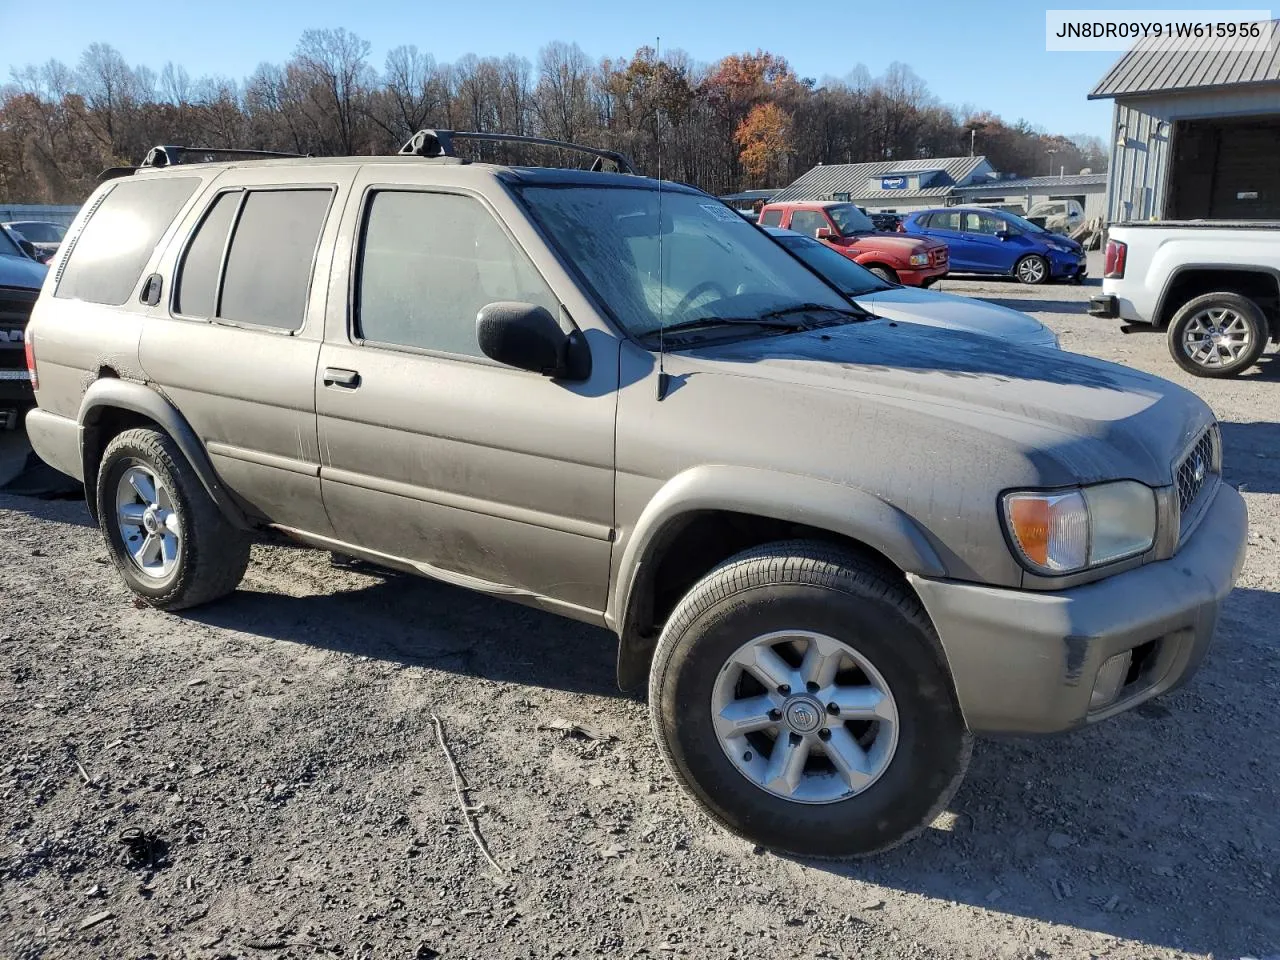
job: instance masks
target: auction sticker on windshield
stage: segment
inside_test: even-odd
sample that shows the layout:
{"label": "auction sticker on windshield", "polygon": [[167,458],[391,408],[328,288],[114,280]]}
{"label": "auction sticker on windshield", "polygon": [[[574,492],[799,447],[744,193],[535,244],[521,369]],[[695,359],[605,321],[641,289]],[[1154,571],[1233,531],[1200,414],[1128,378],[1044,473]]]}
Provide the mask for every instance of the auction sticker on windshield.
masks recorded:
{"label": "auction sticker on windshield", "polygon": [[701,204],[700,206],[714,217],[719,220],[727,222],[749,223],[746,219],[735,213],[730,208],[717,204]]}

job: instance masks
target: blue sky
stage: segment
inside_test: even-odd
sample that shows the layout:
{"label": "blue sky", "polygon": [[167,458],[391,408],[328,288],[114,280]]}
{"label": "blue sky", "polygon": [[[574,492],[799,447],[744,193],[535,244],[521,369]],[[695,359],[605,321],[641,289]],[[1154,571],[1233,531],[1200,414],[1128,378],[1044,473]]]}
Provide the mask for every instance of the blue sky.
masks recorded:
{"label": "blue sky", "polygon": [[[551,40],[575,41],[592,57],[628,55],[660,34],[664,48],[682,48],[702,62],[730,53],[763,48],[785,56],[801,76],[843,76],[861,62],[876,76],[895,60],[909,64],[943,102],[991,110],[1011,122],[1023,118],[1054,133],[1107,135],[1110,122],[1110,102],[1088,102],[1085,95],[1118,57],[1116,53],[1045,52],[1045,10],[1072,6],[996,0],[987,3],[896,0],[881,4],[858,2],[781,3],[776,0],[655,0],[635,4],[576,0],[490,0],[474,2],[363,0],[223,0],[210,4],[179,0],[158,5],[105,3],[100,0],[61,0],[51,5],[25,0],[0,0],[0,81],[7,80],[10,68],[57,57],[73,65],[86,45],[99,40],[116,46],[129,62],[159,69],[168,59],[185,66],[193,78],[208,73],[243,79],[262,61],[282,62],[289,57],[303,28],[344,26],[371,42],[373,63],[379,67],[389,48],[411,42],[446,63],[466,54],[520,54],[535,60],[539,47]],[[1095,0],[1079,6],[1091,8],[1134,8],[1134,2],[1109,5]],[[1159,0],[1161,9],[1195,6],[1171,0]]]}

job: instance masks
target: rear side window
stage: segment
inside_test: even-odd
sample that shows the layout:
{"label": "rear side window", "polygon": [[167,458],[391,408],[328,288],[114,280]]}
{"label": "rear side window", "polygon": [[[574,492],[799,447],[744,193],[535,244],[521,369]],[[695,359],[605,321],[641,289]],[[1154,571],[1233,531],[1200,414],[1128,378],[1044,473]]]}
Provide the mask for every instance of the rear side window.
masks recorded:
{"label": "rear side window", "polygon": [[201,222],[184,256],[179,275],[174,306],[175,312],[189,316],[206,318],[214,316],[219,277],[228,234],[243,195],[241,191],[219,194]]}
{"label": "rear side window", "polygon": [[328,189],[250,191],[245,195],[228,254],[216,316],[232,321],[293,331],[302,327],[316,249],[333,192]]}
{"label": "rear side window", "polygon": [[119,183],[103,198],[75,240],[63,267],[55,293],[57,298],[76,299],[107,305],[122,305],[129,299],[159,239],[200,183],[199,177],[126,180]]}
{"label": "rear side window", "polygon": [[960,218],[961,216],[959,211],[952,211],[954,212],[936,213],[932,214],[929,219],[929,229],[940,230],[960,231]]}
{"label": "rear side window", "polygon": [[481,203],[469,197],[421,192],[380,191],[374,194],[367,211],[360,253],[356,298],[357,335],[369,341],[481,358],[476,332],[476,315],[482,307],[495,301],[521,301],[543,306],[556,317],[559,303],[529,260]]}
{"label": "rear side window", "polygon": [[781,225],[783,211],[779,208],[765,210],[759,219],[760,225],[777,227]]}

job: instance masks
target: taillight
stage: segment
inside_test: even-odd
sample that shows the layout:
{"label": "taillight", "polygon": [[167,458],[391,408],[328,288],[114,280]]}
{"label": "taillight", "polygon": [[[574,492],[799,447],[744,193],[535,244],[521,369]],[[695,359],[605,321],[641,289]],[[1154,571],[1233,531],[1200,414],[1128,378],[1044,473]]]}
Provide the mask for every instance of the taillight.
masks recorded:
{"label": "taillight", "polygon": [[33,389],[39,389],[39,384],[36,366],[35,351],[34,332],[28,327],[24,335],[26,365],[29,373],[32,386]]}
{"label": "taillight", "polygon": [[1125,274],[1127,255],[1127,243],[1109,239],[1105,248],[1104,279],[1116,279],[1123,278]]}

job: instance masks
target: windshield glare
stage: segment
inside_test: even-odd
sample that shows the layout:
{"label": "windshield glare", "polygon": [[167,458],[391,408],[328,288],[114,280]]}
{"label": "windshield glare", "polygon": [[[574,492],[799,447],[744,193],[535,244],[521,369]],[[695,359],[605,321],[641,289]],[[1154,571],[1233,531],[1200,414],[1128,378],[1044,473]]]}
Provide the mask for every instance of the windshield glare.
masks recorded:
{"label": "windshield glare", "polygon": [[847,295],[854,297],[891,289],[890,285],[881,280],[865,268],[820,242],[801,235],[776,238],[780,243]]}
{"label": "windshield glare", "polygon": [[586,280],[597,297],[631,336],[643,337],[669,325],[704,319],[747,319],[809,303],[847,312],[852,308],[846,300],[783,251],[758,228],[715,199],[676,188],[662,193],[662,229],[659,233],[657,190],[647,187],[523,187],[518,192],[533,215]]}
{"label": "windshield glare", "polygon": [[854,204],[838,204],[827,207],[827,211],[837,226],[842,235],[850,235],[858,233],[877,232],[873,222]]}

